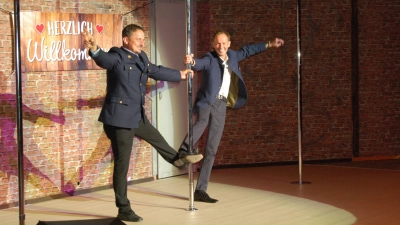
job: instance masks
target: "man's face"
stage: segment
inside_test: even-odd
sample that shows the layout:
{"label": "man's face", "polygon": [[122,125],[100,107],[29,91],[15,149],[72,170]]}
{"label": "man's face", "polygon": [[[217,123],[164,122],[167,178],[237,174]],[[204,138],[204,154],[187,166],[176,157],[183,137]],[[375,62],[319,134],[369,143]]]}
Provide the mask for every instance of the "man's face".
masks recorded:
{"label": "man's face", "polygon": [[226,54],[229,48],[231,43],[228,39],[227,35],[223,34],[218,34],[214,39],[213,43],[213,47],[214,49],[217,53],[222,59],[226,59]]}
{"label": "man's face", "polygon": [[133,51],[133,52],[138,54],[141,53],[142,50],[144,46],[144,33],[142,30],[138,29],[137,29],[128,37],[123,37],[123,46],[129,50]]}

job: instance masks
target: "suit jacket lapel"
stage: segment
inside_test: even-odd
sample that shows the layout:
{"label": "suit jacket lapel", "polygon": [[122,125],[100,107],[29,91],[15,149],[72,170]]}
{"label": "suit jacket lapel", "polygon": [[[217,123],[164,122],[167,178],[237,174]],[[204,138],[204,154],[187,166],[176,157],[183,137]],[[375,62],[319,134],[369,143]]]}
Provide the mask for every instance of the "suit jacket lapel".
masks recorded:
{"label": "suit jacket lapel", "polygon": [[149,61],[148,63],[145,56],[144,58],[142,54],[143,53],[139,54],[139,59],[141,62],[143,66],[143,71],[147,70],[148,65]]}
{"label": "suit jacket lapel", "polygon": [[136,56],[134,57],[136,62],[138,66],[141,70],[142,71],[144,71],[145,68],[143,67],[145,67],[143,62],[142,62],[138,56]]}

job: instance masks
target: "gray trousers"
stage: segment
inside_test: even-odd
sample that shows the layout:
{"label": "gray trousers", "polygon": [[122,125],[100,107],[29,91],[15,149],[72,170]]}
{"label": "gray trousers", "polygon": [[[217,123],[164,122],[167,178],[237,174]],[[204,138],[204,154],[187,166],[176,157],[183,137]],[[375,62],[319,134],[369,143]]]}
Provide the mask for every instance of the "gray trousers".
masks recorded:
{"label": "gray trousers", "polygon": [[[193,126],[193,141],[194,145],[196,144],[202,135],[206,127],[208,126],[208,133],[206,142],[206,146],[204,152],[204,156],[201,168],[196,187],[196,190],[206,191],[211,173],[212,168],[224,128],[225,121],[226,115],[226,102],[216,99],[214,103],[208,107],[201,109],[198,113],[198,118],[197,122]],[[188,137],[187,135],[181,147],[181,148],[186,149],[188,148]]]}

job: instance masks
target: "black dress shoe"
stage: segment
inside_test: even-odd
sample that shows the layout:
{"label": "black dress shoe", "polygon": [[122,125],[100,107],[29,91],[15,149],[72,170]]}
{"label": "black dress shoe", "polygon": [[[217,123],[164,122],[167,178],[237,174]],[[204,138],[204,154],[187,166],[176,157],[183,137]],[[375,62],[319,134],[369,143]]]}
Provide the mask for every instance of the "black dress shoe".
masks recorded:
{"label": "black dress shoe", "polygon": [[124,221],[137,222],[139,222],[143,220],[143,218],[135,214],[136,213],[132,210],[128,210],[130,211],[119,211],[118,216],[117,214],[117,218],[118,218]]}
{"label": "black dress shoe", "polygon": [[215,203],[219,201],[216,199],[214,199],[210,197],[209,196],[205,191],[197,190],[196,190],[194,194],[194,201],[197,201],[209,203]]}

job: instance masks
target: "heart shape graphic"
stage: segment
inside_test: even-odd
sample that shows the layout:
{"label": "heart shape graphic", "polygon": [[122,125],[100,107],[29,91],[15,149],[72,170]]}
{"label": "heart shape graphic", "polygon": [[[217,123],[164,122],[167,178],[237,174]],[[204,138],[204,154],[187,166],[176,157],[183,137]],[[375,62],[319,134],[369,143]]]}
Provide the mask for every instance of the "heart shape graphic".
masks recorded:
{"label": "heart shape graphic", "polygon": [[104,29],[102,25],[96,25],[96,30],[97,30],[99,34],[103,32],[103,28]]}
{"label": "heart shape graphic", "polygon": [[39,24],[37,25],[36,26],[36,30],[40,33],[42,33],[44,29],[44,24]]}

